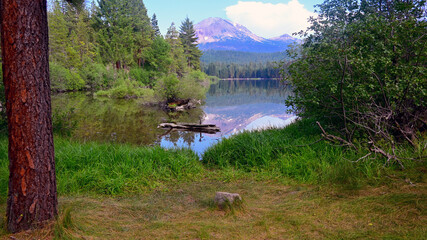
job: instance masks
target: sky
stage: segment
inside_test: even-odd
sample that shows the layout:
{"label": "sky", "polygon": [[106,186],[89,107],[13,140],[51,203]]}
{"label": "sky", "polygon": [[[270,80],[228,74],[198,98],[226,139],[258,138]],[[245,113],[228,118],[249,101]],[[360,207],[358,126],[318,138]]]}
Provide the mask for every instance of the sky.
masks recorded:
{"label": "sky", "polygon": [[276,37],[285,34],[291,34],[304,29],[308,26],[307,19],[314,14],[314,5],[322,3],[324,0],[232,0],[143,0],[148,11],[150,17],[155,13],[157,17],[160,29],[163,36],[173,21],[178,28],[184,19],[188,16],[195,24],[209,17],[220,17],[243,25],[256,34],[262,37],[267,38]]}

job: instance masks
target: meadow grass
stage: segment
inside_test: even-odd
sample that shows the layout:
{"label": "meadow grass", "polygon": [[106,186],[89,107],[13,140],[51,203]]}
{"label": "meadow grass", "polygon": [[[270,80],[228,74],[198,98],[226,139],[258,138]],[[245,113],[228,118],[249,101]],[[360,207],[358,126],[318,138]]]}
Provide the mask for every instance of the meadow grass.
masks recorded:
{"label": "meadow grass", "polygon": [[[16,239],[424,239],[427,233],[427,220],[426,209],[427,203],[426,184],[409,185],[401,182],[393,186],[369,187],[356,193],[352,192],[345,192],[332,188],[319,189],[315,186],[288,186],[277,182],[259,181],[248,179],[229,182],[213,181],[209,179],[201,179],[197,181],[178,184],[166,191],[153,191],[130,197],[106,197],[64,196],[59,198],[60,208],[59,218],[45,228],[13,235],[0,235],[0,239],[8,239],[12,236]],[[212,206],[215,191],[239,192],[245,199],[243,207],[234,211],[222,210]]]}

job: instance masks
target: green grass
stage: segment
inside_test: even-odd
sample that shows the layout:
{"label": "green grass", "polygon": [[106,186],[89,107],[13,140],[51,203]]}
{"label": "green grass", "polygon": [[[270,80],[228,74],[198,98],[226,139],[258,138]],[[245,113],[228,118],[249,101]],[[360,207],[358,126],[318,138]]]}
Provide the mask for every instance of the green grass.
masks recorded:
{"label": "green grass", "polygon": [[[374,185],[383,183],[390,174],[399,178],[421,179],[423,175],[421,170],[426,171],[425,163],[417,163],[413,161],[406,161],[405,164],[409,170],[401,172],[393,165],[384,167],[384,160],[379,156],[373,159],[367,159],[357,162],[353,162],[367,153],[357,152],[338,146],[334,146],[324,141],[317,141],[321,138],[319,129],[314,122],[309,120],[302,120],[283,129],[272,129],[263,131],[247,132],[236,135],[224,140],[207,150],[203,156],[203,163],[212,169],[232,169],[258,173],[271,177],[292,179],[299,183],[322,184],[330,184],[339,185],[351,189],[356,189],[368,184]],[[408,156],[416,155],[411,148],[402,147]]]}
{"label": "green grass", "polygon": [[[151,189],[164,187],[165,183],[170,184],[177,181],[182,182],[194,179],[203,174],[204,169],[197,155],[193,152],[189,150],[166,150],[159,147],[135,147],[127,145],[92,143],[80,143],[74,142],[58,137],[55,140],[55,153],[58,191],[60,195],[75,194],[89,194],[110,195],[137,194]],[[1,201],[5,201],[5,197],[7,193],[8,172],[7,147],[7,139],[0,140],[0,195]]]}
{"label": "green grass", "polygon": [[[224,140],[212,147],[205,153],[201,162],[196,154],[189,150],[166,150],[159,147],[134,147],[136,146],[92,142],[86,143],[73,142],[62,137],[55,137],[55,151],[58,191],[60,195],[131,195],[140,194],[152,189],[165,189],[174,184],[204,178],[227,182],[243,179],[254,179],[262,181],[274,180],[294,184],[310,184],[335,185],[350,190],[359,189],[367,185],[376,186],[396,180],[416,182],[425,182],[426,162],[417,163],[413,161],[405,161],[406,170],[401,171],[392,166],[384,167],[384,159],[368,159],[355,163],[350,161],[364,155],[322,141],[311,145],[321,137],[314,123],[306,120],[289,126],[284,129],[242,133]],[[0,202],[6,202],[8,177],[7,140],[4,136],[0,141]],[[412,149],[408,149],[409,154],[415,155]]]}
{"label": "green grass", "polygon": [[[55,137],[55,151],[60,210],[59,217],[45,228],[15,235],[17,239],[137,239],[143,236],[148,239],[372,239],[421,239],[427,233],[426,190],[426,163],[405,162],[406,170],[399,170],[392,166],[385,167],[383,159],[369,159],[355,163],[349,162],[363,155],[321,141],[311,145],[320,138],[315,125],[309,121],[301,121],[284,129],[239,134],[223,141],[206,152],[201,162],[195,153],[189,150],[166,150],[159,147],[139,147],[127,145],[73,142],[62,137]],[[3,137],[0,141],[0,239],[10,239],[4,228],[8,177],[7,139]],[[242,208],[233,212],[221,210],[213,205],[213,199],[216,191],[238,192],[245,200]],[[409,156],[419,154],[408,148],[405,153]],[[295,145],[308,145],[301,148]]]}

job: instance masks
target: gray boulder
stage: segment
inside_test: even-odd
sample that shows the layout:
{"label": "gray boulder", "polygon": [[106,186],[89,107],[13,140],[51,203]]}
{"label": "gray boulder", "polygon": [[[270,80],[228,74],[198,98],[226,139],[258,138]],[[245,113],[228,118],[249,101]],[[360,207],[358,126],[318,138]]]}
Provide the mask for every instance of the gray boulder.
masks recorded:
{"label": "gray boulder", "polygon": [[221,192],[217,192],[215,196],[215,197],[214,201],[216,205],[222,208],[229,204],[229,205],[240,204],[242,201],[242,199],[240,195],[236,193]]}

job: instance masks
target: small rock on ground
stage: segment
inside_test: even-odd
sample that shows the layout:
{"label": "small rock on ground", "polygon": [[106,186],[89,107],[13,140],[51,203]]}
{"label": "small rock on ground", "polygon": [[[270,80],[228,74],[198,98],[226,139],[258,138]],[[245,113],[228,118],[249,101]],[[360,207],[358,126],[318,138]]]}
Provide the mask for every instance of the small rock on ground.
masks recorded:
{"label": "small rock on ground", "polygon": [[226,204],[228,203],[232,205],[233,203],[242,201],[242,199],[240,195],[236,193],[221,192],[217,192],[215,196],[215,197],[214,201],[216,205],[222,207]]}

